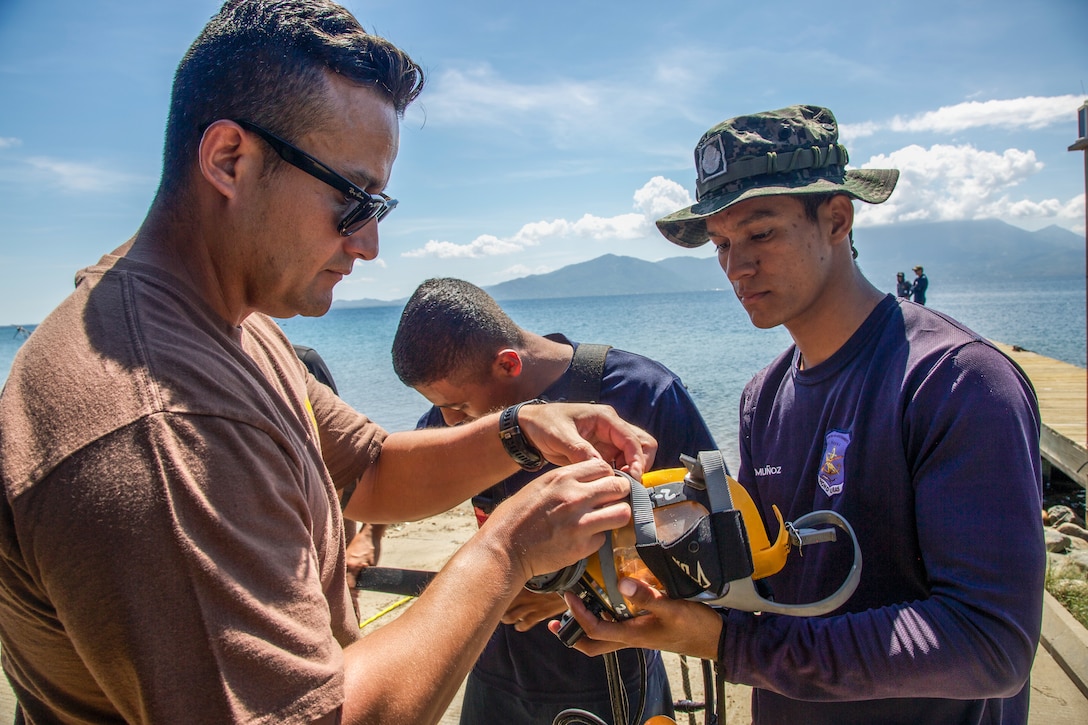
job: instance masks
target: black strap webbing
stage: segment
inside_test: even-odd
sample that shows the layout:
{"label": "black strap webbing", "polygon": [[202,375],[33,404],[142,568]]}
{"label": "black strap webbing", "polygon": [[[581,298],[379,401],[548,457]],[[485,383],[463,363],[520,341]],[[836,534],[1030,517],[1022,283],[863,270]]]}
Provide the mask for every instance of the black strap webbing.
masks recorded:
{"label": "black strap webbing", "polygon": [[419,596],[437,573],[433,571],[404,569],[375,566],[371,566],[361,570],[356,576],[355,589],[381,592],[406,596]]}
{"label": "black strap webbing", "polygon": [[584,402],[595,403],[599,401],[605,358],[611,346],[607,345],[581,343],[575,349],[571,364],[571,384],[567,399],[572,402]]}

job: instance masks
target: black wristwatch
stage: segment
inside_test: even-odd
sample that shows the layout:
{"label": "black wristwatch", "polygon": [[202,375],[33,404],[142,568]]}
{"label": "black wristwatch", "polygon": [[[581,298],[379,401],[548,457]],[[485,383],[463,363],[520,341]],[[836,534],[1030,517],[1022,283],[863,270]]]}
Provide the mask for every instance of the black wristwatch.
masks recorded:
{"label": "black wristwatch", "polygon": [[534,399],[508,407],[501,413],[499,421],[499,435],[505,449],[510,456],[522,469],[532,472],[540,470],[546,462],[540,452],[528,442],[521,429],[518,422],[518,413],[523,405],[543,404],[547,402],[539,399]]}

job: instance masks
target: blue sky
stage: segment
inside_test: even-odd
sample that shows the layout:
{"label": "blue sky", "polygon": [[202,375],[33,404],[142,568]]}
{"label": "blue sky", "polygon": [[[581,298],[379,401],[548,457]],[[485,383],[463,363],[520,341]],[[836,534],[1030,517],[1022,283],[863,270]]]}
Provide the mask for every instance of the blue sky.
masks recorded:
{"label": "blue sky", "polygon": [[[651,221],[688,203],[694,193],[693,146],[705,129],[728,117],[804,102],[829,106],[837,115],[853,166],[901,168],[900,187],[887,204],[859,209],[858,226],[906,221],[995,217],[1031,230],[1054,224],[1084,234],[1084,154],[1066,151],[1076,136],[1076,110],[1088,97],[1088,4],[1082,0],[895,2],[615,2],[359,1],[345,3],[367,28],[405,48],[428,72],[428,87],[402,123],[401,151],[388,190],[402,204],[382,225],[381,256],[362,264],[336,290],[337,299],[405,297],[426,277],[449,274],[486,285],[615,252],[652,260],[685,253],[656,234]],[[0,325],[39,322],[71,289],[73,274],[128,238],[140,225],[157,185],[170,84],[176,64],[219,3],[215,0],[0,0]]]}

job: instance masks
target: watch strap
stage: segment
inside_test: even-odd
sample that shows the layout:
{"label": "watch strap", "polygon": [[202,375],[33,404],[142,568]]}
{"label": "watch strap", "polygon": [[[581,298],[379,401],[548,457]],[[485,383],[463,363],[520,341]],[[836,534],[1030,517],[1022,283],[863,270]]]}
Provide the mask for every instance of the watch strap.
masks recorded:
{"label": "watch strap", "polygon": [[520,427],[518,419],[518,414],[522,406],[526,405],[541,404],[546,402],[537,398],[508,407],[501,413],[499,421],[499,436],[506,451],[517,464],[524,470],[532,472],[538,471],[545,465],[546,461],[538,450],[530,444]]}

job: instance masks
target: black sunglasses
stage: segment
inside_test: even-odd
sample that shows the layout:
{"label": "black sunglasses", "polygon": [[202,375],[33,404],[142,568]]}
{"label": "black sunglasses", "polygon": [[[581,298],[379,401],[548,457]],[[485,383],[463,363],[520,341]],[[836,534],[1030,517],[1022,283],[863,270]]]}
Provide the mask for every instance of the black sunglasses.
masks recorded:
{"label": "black sunglasses", "polygon": [[383,193],[371,194],[343,177],[315,158],[283,139],[255,124],[244,120],[234,120],[239,126],[258,135],[272,147],[283,160],[337,190],[357,203],[347,211],[337,227],[341,236],[350,236],[371,221],[380,222],[398,203],[396,199],[391,198]]}

